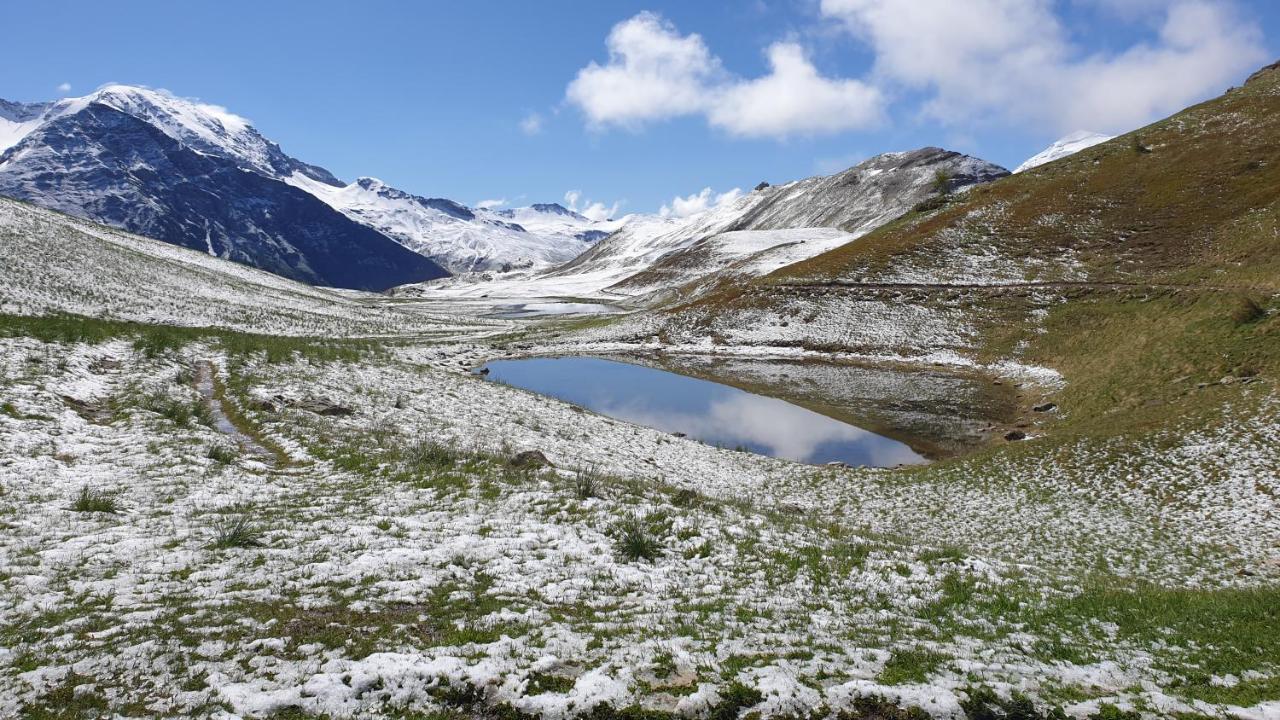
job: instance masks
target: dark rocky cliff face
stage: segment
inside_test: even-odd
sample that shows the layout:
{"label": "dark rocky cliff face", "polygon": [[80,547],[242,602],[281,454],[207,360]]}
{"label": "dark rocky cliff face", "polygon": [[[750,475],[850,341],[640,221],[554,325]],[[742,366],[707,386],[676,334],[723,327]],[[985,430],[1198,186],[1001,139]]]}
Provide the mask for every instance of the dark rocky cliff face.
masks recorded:
{"label": "dark rocky cliff face", "polygon": [[[141,119],[102,104],[91,103],[81,110],[46,123],[0,157],[0,193],[179,245],[201,250],[306,283],[372,291],[448,275],[438,264],[407,249],[378,232],[354,222],[311,195],[280,180],[241,168],[233,158],[200,152],[177,141]],[[282,170],[303,172],[314,177],[332,178],[326,171],[291,161],[281,153]]]}

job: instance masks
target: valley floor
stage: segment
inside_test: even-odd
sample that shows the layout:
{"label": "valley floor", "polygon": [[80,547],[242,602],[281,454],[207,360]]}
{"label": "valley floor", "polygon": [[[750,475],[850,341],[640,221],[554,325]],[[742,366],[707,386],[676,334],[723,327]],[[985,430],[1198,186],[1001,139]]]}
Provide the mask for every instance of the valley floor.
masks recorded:
{"label": "valley floor", "polygon": [[[85,343],[55,337],[35,323],[0,340],[0,523],[0,715],[424,717],[502,713],[550,718],[631,714],[897,717],[913,706],[940,717],[1033,716],[1059,706],[1074,716],[1120,717],[1123,709],[1154,715],[1280,717],[1280,584],[1280,396],[1267,380],[1238,389],[1217,421],[1135,437],[1034,441],[924,468],[889,470],[814,467],[711,447],[479,379],[468,370],[491,356],[570,350],[574,340],[540,341],[543,325],[479,323],[469,338],[337,345],[196,336],[150,343],[123,331]],[[219,430],[195,383],[205,362],[215,369],[214,404],[263,450],[254,452]],[[579,342],[578,351],[628,348],[599,340]],[[530,449],[543,452],[551,467],[520,460]]]}

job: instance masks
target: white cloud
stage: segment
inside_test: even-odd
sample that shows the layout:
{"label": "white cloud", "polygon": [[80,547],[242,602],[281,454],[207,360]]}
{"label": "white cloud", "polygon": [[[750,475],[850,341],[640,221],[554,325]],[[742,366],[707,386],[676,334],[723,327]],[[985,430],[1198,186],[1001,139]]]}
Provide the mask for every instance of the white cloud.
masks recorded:
{"label": "white cloud", "polygon": [[567,88],[566,97],[582,109],[590,123],[597,126],[612,124],[635,127],[644,122],[700,112],[706,104],[707,87],[720,72],[719,61],[710,53],[698,34],[681,36],[673,25],[654,13],[643,12],[614,26],[606,40],[610,58],[604,66],[593,62],[581,70]]}
{"label": "white cloud", "polygon": [[784,137],[793,134],[822,134],[867,127],[877,123],[882,118],[883,98],[878,89],[857,80],[823,78],[808,60],[802,47],[794,43],[775,43],[767,51],[771,73],[760,78],[731,85],[720,92],[708,111],[709,122],[735,135]]}
{"label": "white cloud", "polygon": [[590,220],[596,221],[605,220],[615,217],[623,204],[623,201],[616,201],[611,205],[606,205],[602,202],[585,199],[581,190],[571,190],[566,192],[564,198],[569,209],[582,215]]}
{"label": "white cloud", "polygon": [[476,202],[475,207],[481,209],[494,209],[499,208],[508,204],[507,198],[502,198],[500,199],[487,199]]}
{"label": "white cloud", "polygon": [[598,128],[613,125],[634,129],[647,122],[691,115],[704,115],[710,124],[734,135],[785,137],[789,135],[830,133],[867,126],[881,119],[883,102],[880,91],[857,80],[824,78],[811,63],[800,45],[792,42],[773,44],[767,52],[772,71],[763,77],[743,80],[730,77],[697,34],[682,35],[669,21],[647,11],[615,25],[606,40],[610,58],[604,66],[593,62],[580,71],[565,91],[568,101],[582,109],[590,126]]}
{"label": "white cloud", "polygon": [[922,90],[929,96],[923,107],[924,115],[946,123],[986,119],[1051,128],[1058,133],[1082,128],[1111,132],[1128,130],[1219,90],[1267,57],[1257,27],[1237,19],[1227,4],[1192,0],[1086,0],[1120,16],[1145,8],[1161,19],[1154,42],[1138,43],[1121,52],[1085,54],[1075,46],[1049,0],[911,0],[821,0],[821,12],[869,44],[876,56],[875,71],[880,80]]}
{"label": "white cloud", "polygon": [[728,191],[714,195],[711,187],[706,187],[699,192],[683,197],[678,196],[673,199],[670,204],[664,204],[658,213],[663,217],[688,217],[735,200],[742,196],[742,190],[736,187]]}
{"label": "white cloud", "polygon": [[67,82],[63,82],[56,87],[57,91],[62,94],[66,94],[70,92],[72,88],[71,84]]}
{"label": "white cloud", "polygon": [[526,135],[532,136],[540,133],[543,128],[543,118],[538,112],[531,112],[522,119],[519,123],[520,130]]}

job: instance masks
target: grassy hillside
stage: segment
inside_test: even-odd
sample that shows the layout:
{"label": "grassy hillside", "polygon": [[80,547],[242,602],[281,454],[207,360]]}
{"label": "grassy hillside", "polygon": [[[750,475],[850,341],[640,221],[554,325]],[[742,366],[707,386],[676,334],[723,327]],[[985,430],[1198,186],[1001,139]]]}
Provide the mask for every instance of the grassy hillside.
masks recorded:
{"label": "grassy hillside", "polygon": [[1060,161],[958,195],[938,198],[858,241],[667,312],[659,332],[674,343],[708,333],[724,344],[769,344],[858,353],[925,357],[942,350],[988,365],[1009,361],[1054,369],[1066,382],[1052,400],[1061,406],[1055,430],[1104,434],[1157,427],[1189,414],[1211,414],[1242,385],[1275,378],[1280,366],[1280,145],[1280,73],[1272,69],[1216,99]]}

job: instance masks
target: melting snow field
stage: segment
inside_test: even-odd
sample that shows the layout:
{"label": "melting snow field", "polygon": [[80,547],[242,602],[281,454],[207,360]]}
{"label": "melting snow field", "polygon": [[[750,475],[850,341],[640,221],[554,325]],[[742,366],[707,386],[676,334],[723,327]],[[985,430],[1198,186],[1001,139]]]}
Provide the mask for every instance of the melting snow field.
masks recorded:
{"label": "melting snow field", "polygon": [[[1062,610],[1096,570],[1173,587],[1254,587],[1276,578],[1277,400],[1261,389],[1221,429],[1139,441],[1116,463],[1115,448],[1083,442],[1056,451],[903,476],[888,471],[817,468],[717,448],[605,417],[463,373],[468,346],[411,345],[382,360],[265,362],[200,343],[150,359],[126,341],[68,345],[4,339],[0,362],[5,401],[0,420],[0,564],[4,569],[0,611],[0,715],[15,715],[68,698],[133,715],[263,716],[289,708],[336,717],[388,716],[478,702],[550,719],[631,705],[693,716],[735,701],[768,716],[856,708],[869,701],[917,705],[937,717],[956,716],[969,687],[1025,692],[1085,716],[1103,704],[1217,714],[1230,709],[1168,689],[1201,651],[1171,634],[1158,643]],[[212,361],[234,414],[287,460],[273,468],[250,453],[214,454],[229,438],[178,407],[203,403],[194,370]],[[74,509],[83,489],[112,501],[109,513]],[[1255,682],[1273,669],[1256,657],[1257,675],[1214,682]],[[518,459],[531,449],[543,453],[550,466]],[[1276,707],[1263,705],[1246,716],[1275,717]],[[1064,660],[1058,642],[1079,649]]]}

